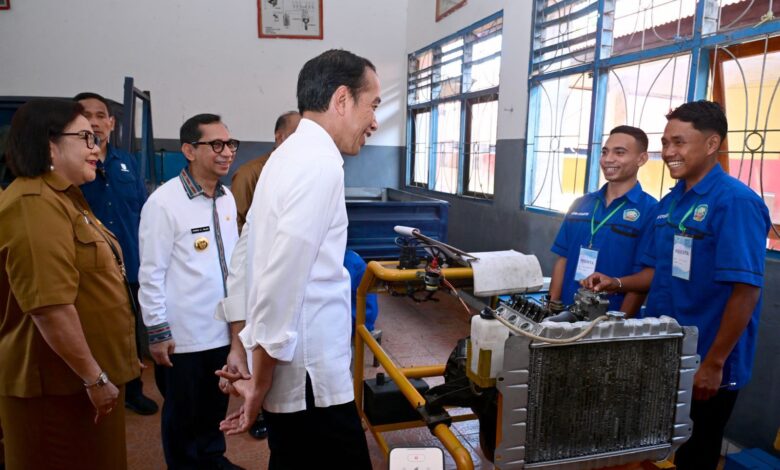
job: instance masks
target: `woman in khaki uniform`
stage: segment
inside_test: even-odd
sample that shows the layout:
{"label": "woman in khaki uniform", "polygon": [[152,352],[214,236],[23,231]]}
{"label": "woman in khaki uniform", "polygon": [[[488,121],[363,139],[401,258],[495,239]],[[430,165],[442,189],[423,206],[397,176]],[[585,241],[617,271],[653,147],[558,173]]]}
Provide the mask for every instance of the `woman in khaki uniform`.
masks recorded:
{"label": "woman in khaki uniform", "polygon": [[19,108],[13,119],[7,145],[8,164],[17,177],[0,198],[0,393],[0,421],[4,430],[6,469],[122,469],[127,467],[123,399],[124,384],[138,375],[132,311],[124,279],[119,244],[110,232],[93,216],[78,186],[94,179],[98,152],[94,134],[78,103],[61,100],[34,100]]}

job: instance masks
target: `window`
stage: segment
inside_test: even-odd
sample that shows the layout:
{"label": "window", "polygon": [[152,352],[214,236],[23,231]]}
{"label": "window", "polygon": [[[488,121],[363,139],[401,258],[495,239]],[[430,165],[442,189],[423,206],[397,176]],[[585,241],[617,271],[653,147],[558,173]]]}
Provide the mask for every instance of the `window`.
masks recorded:
{"label": "window", "polygon": [[563,213],[574,199],[604,184],[598,165],[601,145],[613,127],[626,124],[642,128],[649,136],[649,162],[640,170],[639,179],[644,189],[659,199],[675,185],[660,157],[660,137],[666,124],[665,113],[684,102],[707,98],[723,105],[729,122],[729,134],[721,152],[721,166],[756,191],[768,205],[775,229],[768,235],[767,248],[780,251],[780,22],[772,20],[780,15],[780,2],[757,0],[607,0],[534,0],[534,33],[530,67],[525,206]]}
{"label": "window", "polygon": [[502,40],[502,13],[500,12],[484,20],[409,56],[408,83],[408,130],[407,153],[408,165],[407,184],[445,193],[487,198],[491,198],[494,192],[495,151],[498,110],[498,95]]}

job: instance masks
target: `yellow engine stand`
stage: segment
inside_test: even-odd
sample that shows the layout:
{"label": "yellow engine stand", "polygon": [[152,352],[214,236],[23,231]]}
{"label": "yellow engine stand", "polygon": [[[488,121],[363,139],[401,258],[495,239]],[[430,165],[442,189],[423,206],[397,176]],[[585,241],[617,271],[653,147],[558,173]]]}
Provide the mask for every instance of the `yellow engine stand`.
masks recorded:
{"label": "yellow engine stand", "polygon": [[[416,408],[425,404],[425,400],[411,384],[408,379],[440,376],[444,374],[445,364],[437,365],[403,368],[393,362],[365,326],[367,293],[375,292],[377,282],[420,282],[417,274],[425,269],[400,270],[395,268],[397,261],[389,262],[370,261],[357,291],[356,307],[354,365],[354,389],[356,405],[361,416],[385,455],[389,454],[389,446],[381,433],[396,430],[426,426],[423,420],[373,426],[363,412],[364,344],[369,349],[412,406]],[[438,438],[451,455],[459,469],[469,470],[475,468],[469,452],[445,424],[437,424],[432,433]],[[472,279],[472,268],[444,268],[441,273],[448,280]],[[452,417],[454,422],[475,419],[473,414]]]}
{"label": "yellow engine stand", "polygon": [[[366,314],[366,297],[368,293],[376,292],[377,284],[381,281],[391,283],[422,282],[416,273],[424,272],[424,268],[403,270],[397,269],[398,261],[370,261],[357,291],[356,300],[354,367],[353,375],[355,400],[359,413],[386,457],[389,453],[389,446],[381,433],[417,427],[426,427],[426,423],[422,420],[381,425],[372,425],[363,410],[364,346],[369,349],[409,402],[415,408],[425,404],[425,399],[407,379],[443,376],[445,368],[445,364],[404,368],[400,367],[387,355],[382,347],[374,338],[365,326]],[[453,458],[458,470],[473,470],[474,464],[468,451],[446,424],[437,424],[432,431]],[[655,469],[671,469],[673,465],[667,462],[649,462],[645,461],[613,468],[614,470]],[[473,278],[472,268],[443,268],[442,275],[449,280],[468,280]],[[473,413],[451,417],[453,422],[477,419]],[[499,418],[497,444],[500,440],[500,426],[501,414],[499,409]]]}

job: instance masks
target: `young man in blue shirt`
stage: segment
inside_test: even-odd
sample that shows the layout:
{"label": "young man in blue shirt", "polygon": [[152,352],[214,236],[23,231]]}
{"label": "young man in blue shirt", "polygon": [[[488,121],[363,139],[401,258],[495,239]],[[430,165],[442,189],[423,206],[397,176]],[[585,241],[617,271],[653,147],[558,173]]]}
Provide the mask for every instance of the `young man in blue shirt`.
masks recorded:
{"label": "young man in blue shirt", "polygon": [[[138,231],[141,209],[147,197],[143,176],[139,174],[134,156],[109,144],[110,135],[115,125],[115,120],[108,101],[98,93],[84,92],[73,98],[84,107],[84,115],[89,121],[94,133],[100,140],[100,151],[95,180],[81,186],[82,193],[97,217],[118,239],[123,255],[128,280],[137,305],[139,257]],[[140,377],[126,384],[125,407],[141,415],[154,414],[158,409],[157,403],[143,395],[143,387]],[[143,328],[139,317],[136,323],[136,340],[139,356],[144,349]]]}
{"label": "young man in blue shirt", "polygon": [[[771,226],[767,207],[754,191],[726,173],[718,163],[719,150],[727,132],[726,117],[718,104],[706,100],[683,104],[667,115],[667,123],[662,140],[662,156],[673,178],[679,180],[671,192],[660,201],[654,225],[654,235],[641,262],[647,267],[636,275],[622,280],[623,289],[641,291],[650,288],[646,312],[648,316],[667,315],[676,318],[681,325],[695,325],[699,330],[698,347],[701,363],[694,379],[691,415],[694,425],[692,436],[676,453],[675,462],[678,469],[715,470],[719,461],[723,432],[737,398],[738,392],[750,379],[760,311],[767,234]],[[611,290],[618,286],[614,279],[597,273],[584,282],[595,289]]]}
{"label": "young man in blue shirt", "polygon": [[[638,169],[648,160],[647,148],[648,138],[642,130],[632,126],[619,126],[612,130],[602,149],[600,161],[601,170],[607,182],[600,190],[585,195],[574,202],[564,220],[551,250],[560,256],[554,266],[550,289],[550,301],[560,301],[564,306],[572,304],[574,295],[580,286],[578,282],[597,270],[619,278],[639,271],[638,258],[649,237],[657,201],[642,190],[637,178]],[[616,293],[610,297],[610,309],[623,311],[633,316],[644,301],[644,293]]]}

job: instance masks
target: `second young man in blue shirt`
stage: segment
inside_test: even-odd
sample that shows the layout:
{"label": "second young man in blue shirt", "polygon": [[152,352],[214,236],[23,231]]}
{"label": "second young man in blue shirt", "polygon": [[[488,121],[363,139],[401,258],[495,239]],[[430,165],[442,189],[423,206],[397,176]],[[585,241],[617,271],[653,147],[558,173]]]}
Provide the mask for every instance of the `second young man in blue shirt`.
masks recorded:
{"label": "second young man in blue shirt", "polygon": [[[574,295],[580,286],[578,282],[596,271],[619,278],[634,273],[640,269],[639,259],[651,231],[657,200],[643,191],[637,177],[638,170],[648,159],[647,149],[648,139],[643,130],[630,126],[618,126],[612,130],[602,149],[600,166],[607,183],[598,191],[584,195],[573,203],[563,222],[551,250],[560,256],[554,266],[550,289],[550,301],[560,301],[564,306],[572,304]],[[636,314],[644,299],[644,295],[636,293],[624,294],[616,291],[610,298],[610,309]]]}

